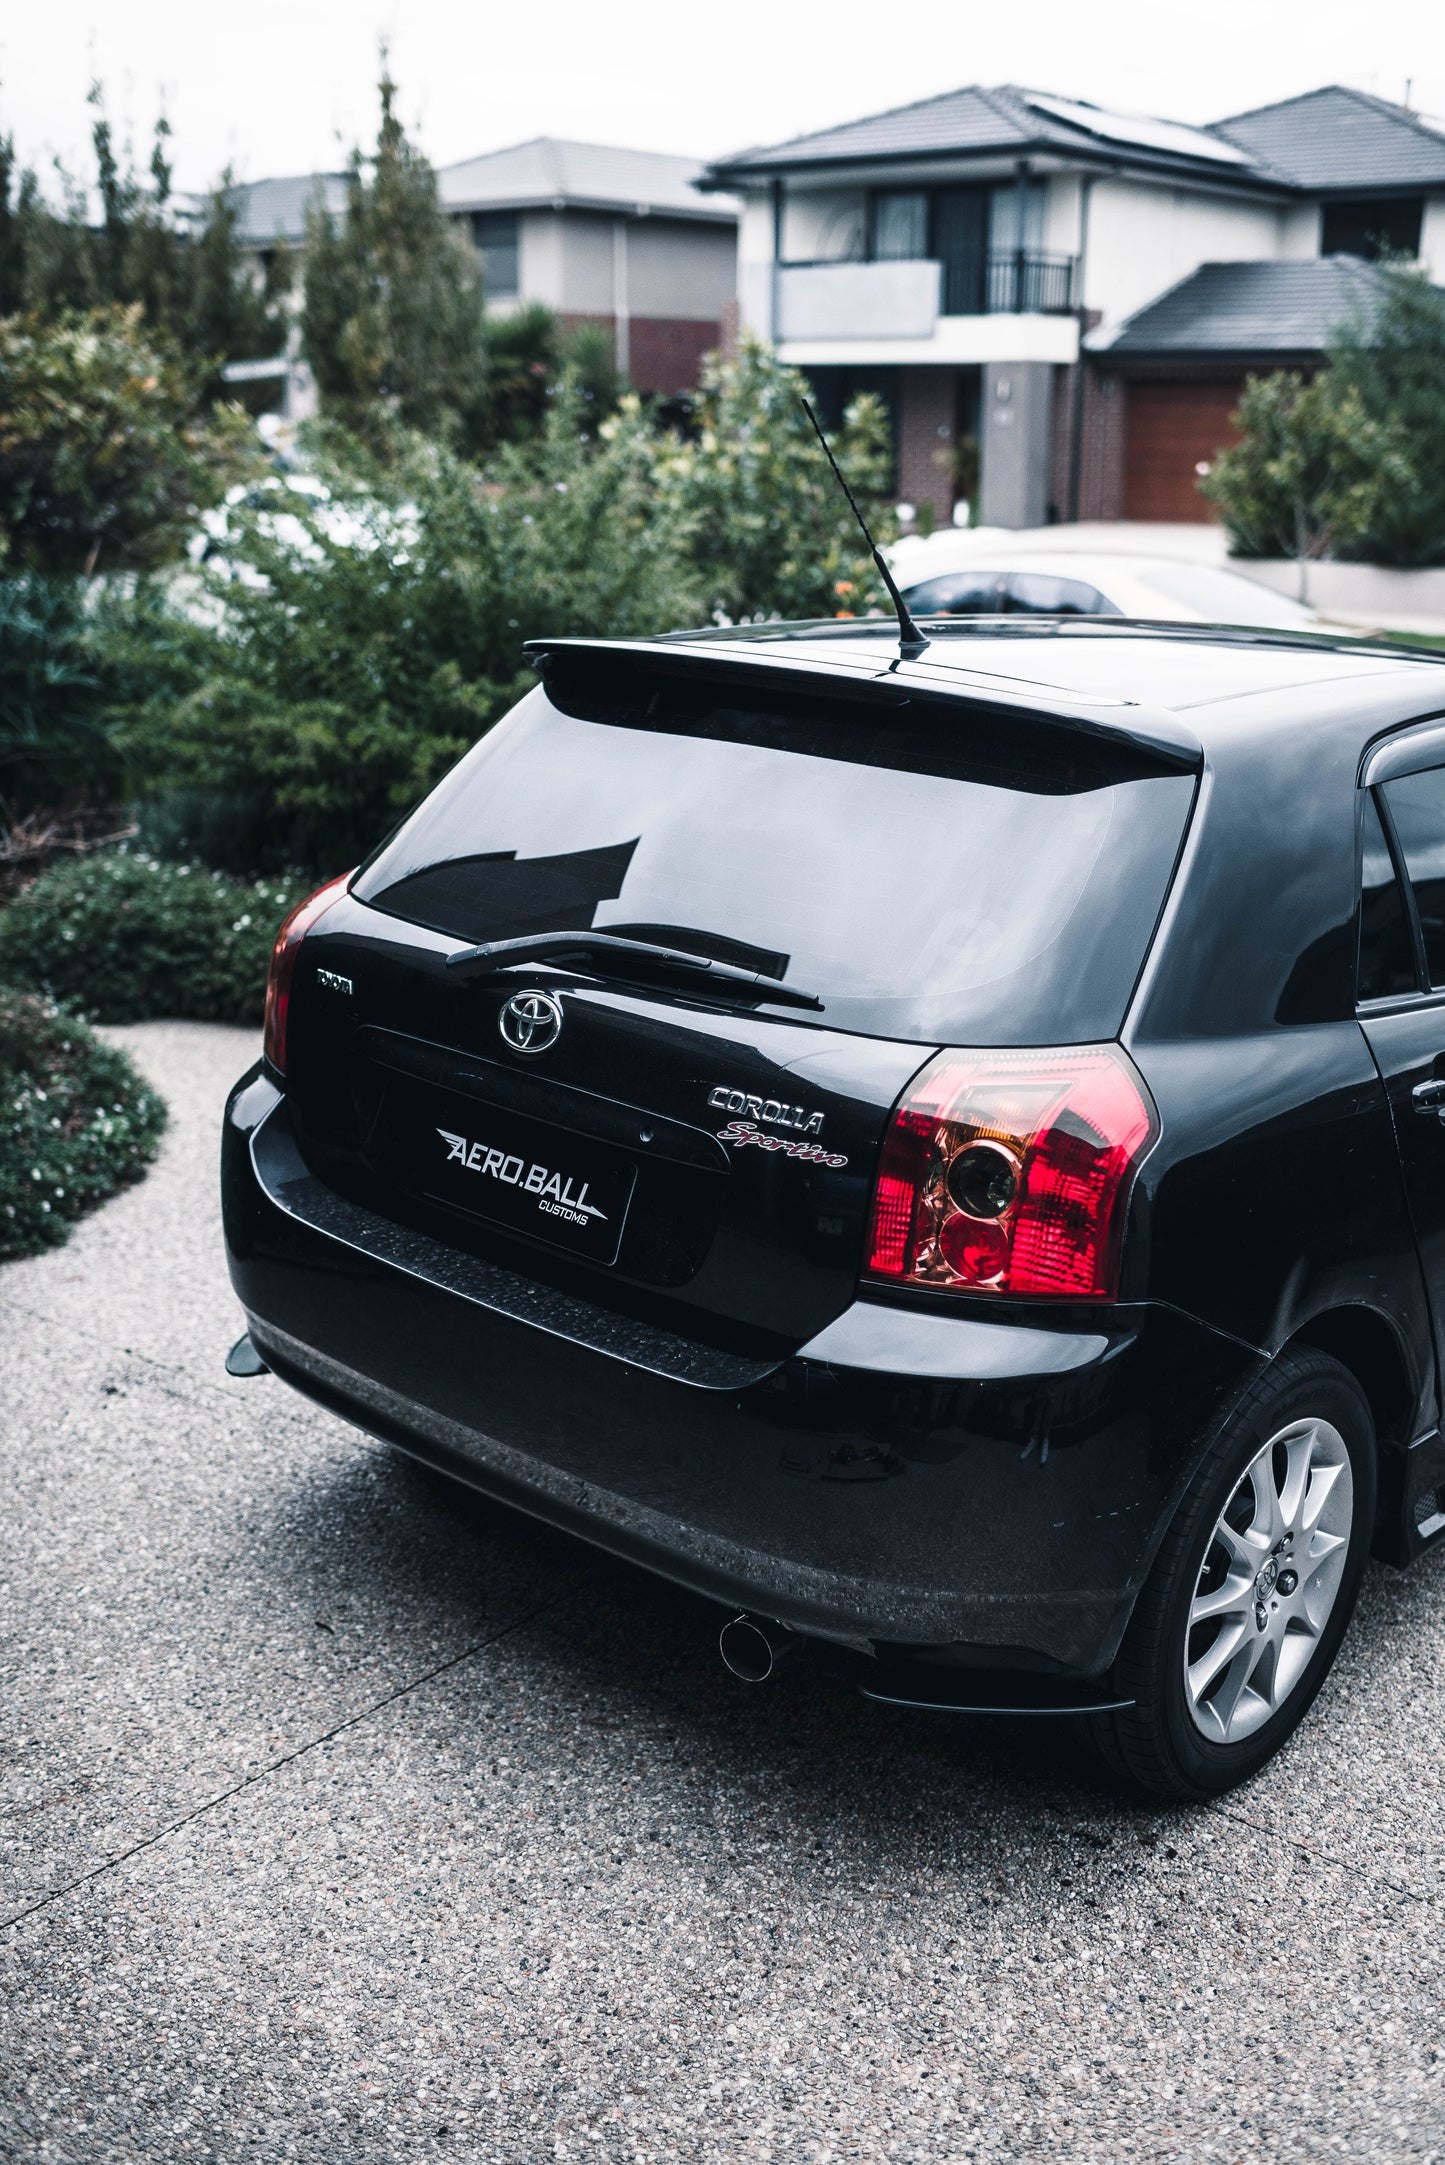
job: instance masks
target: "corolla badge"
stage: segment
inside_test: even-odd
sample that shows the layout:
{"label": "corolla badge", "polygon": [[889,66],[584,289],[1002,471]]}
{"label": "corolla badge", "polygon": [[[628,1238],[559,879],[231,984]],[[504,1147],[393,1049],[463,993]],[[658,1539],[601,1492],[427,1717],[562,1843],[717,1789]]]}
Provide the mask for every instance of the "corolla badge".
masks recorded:
{"label": "corolla badge", "polygon": [[547,1051],[557,1042],[563,1023],[563,1012],[559,1001],[548,993],[533,990],[512,995],[502,1007],[498,1019],[500,1034],[508,1047],[519,1054],[534,1055]]}
{"label": "corolla badge", "polygon": [[[751,1146],[769,1153],[783,1153],[792,1158],[838,1170],[848,1165],[848,1156],[831,1151],[815,1140],[824,1126],[824,1113],[751,1094],[721,1083],[711,1089],[706,1103],[713,1109],[753,1115],[751,1119],[732,1119],[718,1134],[719,1140],[736,1148]],[[760,1131],[759,1121],[794,1130],[794,1136],[771,1135]]]}

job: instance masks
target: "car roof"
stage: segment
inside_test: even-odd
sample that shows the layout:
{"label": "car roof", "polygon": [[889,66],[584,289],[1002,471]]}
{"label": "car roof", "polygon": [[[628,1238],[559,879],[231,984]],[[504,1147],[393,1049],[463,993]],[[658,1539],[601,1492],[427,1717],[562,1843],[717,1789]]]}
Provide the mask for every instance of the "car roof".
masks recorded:
{"label": "car roof", "polygon": [[904,660],[892,619],[819,620],[680,632],[640,641],[532,640],[525,651],[542,667],[553,652],[630,655],[644,665],[747,677],[782,674],[800,688],[831,676],[898,697],[908,692],[1032,711],[1099,734],[1117,734],[1197,762],[1212,741],[1223,743],[1246,728],[1298,723],[1354,687],[1370,695],[1347,702],[1364,738],[1394,721],[1445,709],[1445,656],[1344,635],[1127,619],[1031,616],[924,619],[928,646],[918,659]]}

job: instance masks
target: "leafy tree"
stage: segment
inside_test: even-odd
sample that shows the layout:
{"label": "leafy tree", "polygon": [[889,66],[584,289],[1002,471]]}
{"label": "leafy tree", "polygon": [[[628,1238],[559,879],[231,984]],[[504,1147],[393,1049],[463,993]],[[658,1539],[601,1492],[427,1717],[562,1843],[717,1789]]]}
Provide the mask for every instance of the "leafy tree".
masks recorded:
{"label": "leafy tree", "polygon": [[146,176],[117,147],[100,87],[90,92],[92,148],[100,216],[95,222],[81,184],[59,169],[60,207],[46,203],[33,172],[18,168],[10,138],[0,138],[0,315],[30,313],[47,320],[104,306],[139,306],[146,322],[204,370],[199,382],[207,397],[221,397],[220,363],[277,352],[285,341],[284,301],[290,266],[281,255],[259,283],[237,237],[235,198],[229,175],[223,175],[198,221],[182,214],[173,199],[167,121],[158,121]]}
{"label": "leafy tree", "polygon": [[49,579],[23,572],[0,578],[0,806],[8,816],[22,817],[40,806],[54,806],[80,791],[101,798],[112,797],[121,787],[122,769],[110,735],[107,707],[107,677],[94,636],[84,583],[75,579]]}
{"label": "leafy tree", "polygon": [[449,450],[411,440],[383,466],[353,447],[344,466],[332,454],[330,503],[298,495],[248,516],[230,555],[250,568],[227,583],[217,574],[212,607],[186,610],[156,592],[141,598],[113,664],[122,673],[123,743],[152,791],[214,792],[245,814],[256,863],[303,863],[330,872],[356,862],[534,680],[520,650],[529,635],[645,635],[699,619],[700,597],[685,568],[691,519],[679,496],[657,500],[654,443],[640,415],[624,416],[602,445],[584,439],[578,393],[569,383],[552,400],[535,444],[503,447],[479,473]]}
{"label": "leafy tree", "polygon": [[384,66],[380,84],[381,120],[375,155],[369,162],[353,152],[344,216],[334,224],[318,202],[308,217],[302,326],[303,351],[316,377],[324,414],[379,445],[386,438],[385,417],[439,438],[476,442],[483,434],[486,355],[480,267],[474,250],[442,212],[433,169],[407,136],[395,112],[396,86]]}
{"label": "leafy tree", "polygon": [[1373,301],[1359,305],[1338,334],[1331,353],[1330,380],[1341,392],[1347,387],[1372,426],[1409,446],[1408,469],[1397,472],[1363,527],[1339,544],[1342,554],[1397,567],[1445,564],[1445,295],[1418,266],[1395,262],[1380,266]]}
{"label": "leafy tree", "polygon": [[[800,372],[779,362],[772,348],[749,338],[735,360],[710,363],[704,377],[695,440],[669,436],[658,440],[655,462],[660,497],[686,507],[693,536],[691,554],[711,614],[725,620],[857,615],[888,603],[851,512],[825,460],[800,402],[810,388]],[[886,410],[871,394],[852,401],[833,445],[836,455],[880,545],[895,533],[886,497],[891,465]],[[623,402],[623,421],[602,427],[636,426],[636,400]]]}
{"label": "leafy tree", "polygon": [[558,371],[558,328],[554,312],[544,304],[534,303],[485,321],[484,334],[486,361],[483,432],[489,445],[517,441],[539,434],[544,424],[549,393]]}
{"label": "leafy tree", "polygon": [[207,417],[195,413],[195,381],[169,339],[143,325],[139,305],[104,308],[46,323],[33,316],[0,319],[0,564],[59,574],[148,566],[175,558],[199,509],[217,502],[244,464],[245,420],[236,409],[219,408]]}
{"label": "leafy tree", "polygon": [[1372,417],[1354,386],[1340,386],[1327,371],[1308,380],[1296,372],[1278,372],[1248,380],[1236,417],[1242,441],[1219,454],[1199,490],[1221,510],[1235,554],[1247,557],[1293,557],[1300,565],[1300,595],[1305,596],[1307,563],[1356,544],[1382,515],[1393,493],[1411,487],[1411,470],[1404,432],[1396,420]]}

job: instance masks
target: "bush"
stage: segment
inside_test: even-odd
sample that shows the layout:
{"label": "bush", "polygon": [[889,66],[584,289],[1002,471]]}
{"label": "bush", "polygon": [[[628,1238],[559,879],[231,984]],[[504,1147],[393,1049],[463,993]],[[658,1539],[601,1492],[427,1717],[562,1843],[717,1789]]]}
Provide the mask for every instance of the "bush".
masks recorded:
{"label": "bush", "polygon": [[[804,376],[755,339],[746,338],[735,360],[709,363],[697,409],[696,439],[656,438],[656,474],[659,497],[688,525],[690,557],[709,615],[728,620],[861,615],[890,605],[852,513],[833,476],[801,404],[811,388]],[[831,439],[835,455],[881,547],[896,537],[896,524],[886,500],[891,464],[887,411],[877,398],[867,394],[852,401]]]}
{"label": "bush", "polygon": [[1396,261],[1379,267],[1373,303],[1359,308],[1337,336],[1331,352],[1330,380],[1343,391],[1347,386],[1371,426],[1388,431],[1409,452],[1393,485],[1379,495],[1365,528],[1349,537],[1338,553],[1357,560],[1404,568],[1445,564],[1445,296],[1422,268]]}
{"label": "bush", "polygon": [[219,408],[204,417],[196,411],[201,384],[165,335],[144,326],[138,306],[100,309],[46,323],[35,317],[0,318],[0,559],[10,569],[21,567],[61,575],[161,564],[178,557],[199,510],[218,501],[245,464],[251,426],[238,408]]}
{"label": "bush", "polygon": [[271,497],[261,511],[237,514],[240,529],[226,551],[242,575],[213,574],[205,609],[153,593],[137,602],[117,668],[130,690],[122,741],[150,795],[220,792],[284,844],[284,857],[330,874],[354,865],[534,681],[520,650],[529,635],[643,636],[700,619],[701,599],[685,563],[690,525],[681,502],[657,499],[648,426],[637,414],[623,419],[600,447],[583,433],[578,393],[566,386],[550,403],[539,442],[501,450],[482,473],[438,447],[417,444],[385,475],[352,452],[350,469],[331,467],[332,499]]}
{"label": "bush", "polygon": [[1220,508],[1234,555],[1252,558],[1294,558],[1301,564],[1336,553],[1365,534],[1385,503],[1411,479],[1406,447],[1395,423],[1371,419],[1353,387],[1336,382],[1328,371],[1308,381],[1297,373],[1278,372],[1248,380],[1236,415],[1242,440],[1218,454],[1199,492]]}
{"label": "bush", "polygon": [[0,805],[17,817],[78,794],[106,800],[120,793],[123,768],[110,734],[107,699],[113,695],[90,616],[84,581],[25,574],[0,579]]}
{"label": "bush", "polygon": [[198,868],[120,851],[100,853],[53,867],[0,914],[0,978],[44,992],[96,1022],[117,1023],[164,1017],[260,1025],[268,954],[279,922],[304,890],[296,881],[242,883]]}
{"label": "bush", "polygon": [[162,1100],[144,1083],[123,1053],[100,1042],[82,1023],[34,993],[0,986],[0,1260],[9,1260],[64,1242],[72,1223],[121,1187],[139,1177],[155,1153],[167,1118]]}

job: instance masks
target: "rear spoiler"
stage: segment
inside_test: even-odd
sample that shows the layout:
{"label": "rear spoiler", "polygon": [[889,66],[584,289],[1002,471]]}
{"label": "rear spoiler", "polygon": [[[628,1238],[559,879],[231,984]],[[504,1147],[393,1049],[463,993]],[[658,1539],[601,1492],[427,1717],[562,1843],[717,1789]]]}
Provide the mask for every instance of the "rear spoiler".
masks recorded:
{"label": "rear spoiler", "polygon": [[869,653],[792,654],[730,641],[713,644],[705,632],[694,637],[670,635],[664,640],[533,639],[521,651],[542,680],[566,666],[625,661],[639,674],[746,685],[756,695],[768,684],[797,691],[828,687],[834,695],[894,707],[924,703],[957,710],[962,707],[1028,716],[1119,748],[1127,746],[1176,771],[1197,772],[1203,764],[1202,741],[1174,715],[1105,694],[1087,695],[1017,676],[923,660],[908,662]]}

